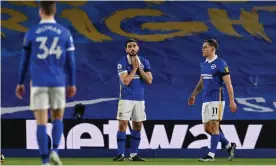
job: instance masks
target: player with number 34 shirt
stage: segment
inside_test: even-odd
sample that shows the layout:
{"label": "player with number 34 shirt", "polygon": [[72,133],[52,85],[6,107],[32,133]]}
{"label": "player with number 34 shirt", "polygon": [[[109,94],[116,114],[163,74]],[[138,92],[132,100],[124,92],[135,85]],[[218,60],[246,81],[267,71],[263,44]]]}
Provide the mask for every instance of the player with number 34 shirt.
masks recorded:
{"label": "player with number 34 shirt", "polygon": [[[56,3],[53,1],[40,1],[39,6],[39,13],[41,20],[39,24],[31,28],[25,35],[23,44],[23,48],[20,65],[19,75],[16,90],[16,96],[21,100],[25,91],[24,82],[27,73],[30,72],[31,85],[30,88],[30,108],[33,112],[37,123],[36,133],[37,141],[39,148],[42,165],[49,165],[50,163],[54,165],[62,165],[59,155],[58,149],[63,131],[63,118],[66,101],[66,85],[67,89],[68,97],[73,97],[76,93],[76,87],[75,85],[76,75],[74,51],[75,49],[70,31],[59,24],[57,24],[54,18],[56,11]],[[51,112],[52,128],[52,148],[50,153],[48,147],[48,138],[47,134],[48,112],[49,108]]]}
{"label": "player with number 34 shirt", "polygon": [[[25,36],[23,45],[25,52],[31,50],[31,54],[30,57],[22,57],[25,58],[30,58],[30,74],[32,81],[32,85],[41,87],[44,86],[51,87],[55,87],[66,86],[66,71],[64,66],[68,66],[70,72],[70,64],[66,65],[66,62],[70,63],[70,56],[66,56],[66,52],[70,51],[74,51],[75,48],[73,43],[73,39],[69,31],[61,25],[56,23],[55,20],[43,20],[36,26],[35,26],[28,31]],[[22,74],[19,79],[19,85],[24,81],[24,75]],[[71,77],[69,80],[69,84],[74,84],[72,81],[75,79]],[[27,60],[23,61],[26,62]]]}

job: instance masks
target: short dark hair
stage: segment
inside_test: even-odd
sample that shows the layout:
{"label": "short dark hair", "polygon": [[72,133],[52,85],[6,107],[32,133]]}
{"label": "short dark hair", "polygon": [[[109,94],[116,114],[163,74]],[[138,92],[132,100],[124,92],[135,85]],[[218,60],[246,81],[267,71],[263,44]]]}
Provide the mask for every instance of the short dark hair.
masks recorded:
{"label": "short dark hair", "polygon": [[54,15],[56,12],[56,2],[54,1],[40,1],[40,8],[44,11],[46,15]]}
{"label": "short dark hair", "polygon": [[208,43],[209,45],[213,47],[217,50],[218,50],[218,42],[214,39],[207,39],[209,40],[205,40],[204,43]]}
{"label": "short dark hair", "polygon": [[125,44],[127,48],[127,44],[131,42],[135,42],[138,46],[138,44],[137,40],[133,39],[129,39],[125,42],[127,43]]}

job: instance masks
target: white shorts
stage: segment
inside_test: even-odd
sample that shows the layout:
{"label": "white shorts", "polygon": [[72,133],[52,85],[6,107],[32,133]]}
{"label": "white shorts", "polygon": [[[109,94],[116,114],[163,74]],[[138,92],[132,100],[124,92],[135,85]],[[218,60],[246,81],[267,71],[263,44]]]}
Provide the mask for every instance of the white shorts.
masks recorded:
{"label": "white shorts", "polygon": [[65,108],[66,100],[65,87],[31,87],[30,91],[30,108],[31,110],[50,109],[48,108],[55,109],[60,109]]}
{"label": "white shorts", "polygon": [[203,103],[202,108],[202,122],[204,123],[208,122],[212,120],[217,120],[221,121],[223,117],[224,109],[225,105],[225,101],[210,101],[212,102],[207,102]]}
{"label": "white shorts", "polygon": [[125,100],[119,100],[118,106],[117,119],[120,120],[130,120],[138,122],[143,121],[147,120],[146,119],[145,106],[145,102],[143,101]]}

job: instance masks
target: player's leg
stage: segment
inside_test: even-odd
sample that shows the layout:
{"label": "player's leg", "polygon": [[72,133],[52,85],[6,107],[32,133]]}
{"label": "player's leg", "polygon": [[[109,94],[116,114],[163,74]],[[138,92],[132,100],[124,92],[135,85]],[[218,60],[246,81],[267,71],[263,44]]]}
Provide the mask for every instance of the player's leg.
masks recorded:
{"label": "player's leg", "polygon": [[143,123],[142,121],[132,121],[132,125],[133,127],[131,133],[131,147],[129,160],[134,161],[144,161],[146,160],[141,158],[137,155],[138,153],[138,149],[140,144],[141,136],[141,130]]}
{"label": "player's leg", "polygon": [[117,140],[118,152],[118,156],[113,160],[116,161],[120,161],[124,160],[125,149],[126,139],[126,130],[128,126],[128,120],[119,120],[119,124],[117,134]]}
{"label": "player's leg", "polygon": [[118,104],[118,107],[117,118],[119,121],[118,129],[117,133],[117,137],[118,155],[112,160],[117,161],[122,161],[125,159],[124,155],[125,151],[126,135],[126,130],[128,126],[128,122],[132,113],[133,109],[133,101],[127,100],[120,100]]}
{"label": "player's leg", "polygon": [[33,110],[37,125],[37,130],[36,134],[41,158],[43,166],[44,165],[48,165],[49,163],[48,141],[48,137],[46,127],[48,120],[48,111],[49,105],[48,88],[31,87],[30,100],[30,109]]}
{"label": "player's leg", "polygon": [[34,114],[37,124],[37,130],[36,135],[37,133],[37,140],[39,148],[41,158],[42,162],[43,165],[47,165],[49,162],[48,142],[48,138],[47,131],[46,127],[48,119],[48,111],[44,109],[36,109],[35,111],[34,109]]}
{"label": "player's leg", "polygon": [[219,134],[220,138],[221,146],[227,148],[225,149],[229,149],[231,146],[230,142],[225,138],[224,134],[220,131]]}
{"label": "player's leg", "polygon": [[230,144],[229,142],[219,130],[219,123],[222,119],[224,108],[224,102],[209,102],[204,104],[203,103],[202,118],[204,124],[204,128],[207,133],[211,135],[211,147],[209,153],[203,158],[199,160],[204,161],[213,161],[216,151],[218,143],[219,142],[223,143],[222,144],[222,146],[224,146],[227,148],[230,156],[234,156],[230,154],[234,154],[235,146],[236,146],[234,143]]}
{"label": "player's leg", "polygon": [[[229,155],[228,159],[231,160],[234,158],[236,148],[236,144],[235,143],[231,143],[225,138],[224,134],[220,131],[219,130],[220,140],[222,147],[225,147]],[[222,102],[217,102],[218,107],[220,112],[219,111],[218,118],[220,122],[223,118],[224,111],[225,105],[225,101],[220,101]]]}
{"label": "player's leg", "polygon": [[219,138],[218,134],[215,129],[215,121],[211,121],[212,115],[211,116],[209,109],[210,111],[210,102],[205,102],[207,103],[203,103],[202,108],[202,121],[204,125],[204,128],[205,132],[211,135],[211,146],[210,151],[207,155],[202,158],[199,159],[199,161],[212,161],[214,160],[214,156],[215,152],[214,148],[215,146],[215,150],[218,143]]}
{"label": "player's leg", "polygon": [[131,148],[129,160],[134,161],[146,161],[146,160],[141,158],[137,155],[138,153],[138,149],[140,144],[141,136],[141,130],[143,123],[146,119],[145,108],[145,102],[143,101],[136,101],[132,115],[132,126],[131,137]]}
{"label": "player's leg", "polygon": [[[214,157],[215,157],[216,150],[219,140],[219,132],[216,130],[219,128],[217,122],[218,124],[218,121],[212,120],[207,122],[205,121],[203,122],[204,126],[204,128],[205,132],[211,135],[211,145],[209,151],[209,153],[202,158],[199,159],[199,161],[214,161]],[[207,117],[203,118],[205,120],[208,118],[205,118]]]}
{"label": "player's leg", "polygon": [[235,155],[236,145],[236,144],[232,142],[231,144],[228,140],[227,140],[222,132],[218,133],[220,134],[220,141],[222,145],[222,147],[225,147],[229,155],[228,159],[231,161],[231,159],[232,161]]}
{"label": "player's leg", "polygon": [[58,147],[60,143],[61,138],[63,131],[63,119],[64,109],[51,109],[51,118],[53,126],[52,131],[53,147],[53,149],[52,150],[58,153]]}
{"label": "player's leg", "polygon": [[210,129],[212,134],[211,137],[211,148],[209,153],[207,154],[214,157],[216,150],[218,142],[221,142],[222,146],[226,148],[229,155],[228,159],[231,160],[234,158],[235,153],[236,145],[235,143],[231,143],[224,137],[223,133],[219,131],[219,121],[217,120],[212,120],[210,123]]}
{"label": "player's leg", "polygon": [[212,157],[213,158],[215,157],[216,149],[217,151],[217,146],[219,142],[220,138],[219,131],[219,121],[217,120],[212,120],[208,123],[210,123],[209,125],[210,129],[209,127],[209,131],[211,134],[211,144],[210,149],[208,155]]}
{"label": "player's leg", "polygon": [[61,138],[63,131],[63,121],[64,109],[51,109],[51,118],[53,127],[52,130],[52,138],[53,146],[52,150],[50,154],[50,161],[55,165],[62,165],[62,163],[59,157],[58,146],[59,148]]}
{"label": "player's leg", "polygon": [[50,88],[49,91],[50,99],[51,115],[52,125],[53,123],[52,134],[53,146],[52,150],[50,154],[50,161],[55,165],[62,165],[62,163],[59,157],[58,153],[58,149],[63,131],[63,118],[65,105],[66,101],[65,96],[65,88],[63,87],[59,87],[57,88]]}
{"label": "player's leg", "polygon": [[[204,128],[205,132],[209,134],[209,135],[213,135],[211,133],[211,123],[207,121],[209,121],[208,114],[207,115],[207,116],[202,115],[203,121],[205,122],[204,124]],[[221,141],[222,146],[227,148],[227,150],[229,146],[231,146],[229,142],[224,136],[222,132],[219,132],[220,137],[219,138],[220,143]]]}

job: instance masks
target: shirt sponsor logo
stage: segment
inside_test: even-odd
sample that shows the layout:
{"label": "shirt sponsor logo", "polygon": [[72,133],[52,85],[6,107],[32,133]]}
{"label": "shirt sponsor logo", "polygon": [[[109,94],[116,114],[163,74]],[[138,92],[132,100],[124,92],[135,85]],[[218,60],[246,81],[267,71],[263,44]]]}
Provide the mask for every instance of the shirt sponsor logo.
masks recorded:
{"label": "shirt sponsor logo", "polygon": [[212,74],[202,74],[200,75],[204,78],[202,79],[213,79],[213,78]]}

